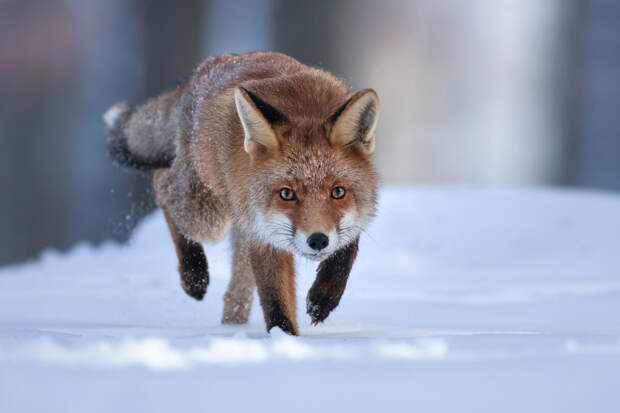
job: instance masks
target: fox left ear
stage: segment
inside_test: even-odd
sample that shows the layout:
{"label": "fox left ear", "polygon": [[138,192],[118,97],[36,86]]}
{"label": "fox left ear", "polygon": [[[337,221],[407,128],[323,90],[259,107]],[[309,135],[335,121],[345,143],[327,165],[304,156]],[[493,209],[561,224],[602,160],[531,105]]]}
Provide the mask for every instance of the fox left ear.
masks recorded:
{"label": "fox left ear", "polygon": [[329,140],[332,145],[358,145],[363,152],[368,155],[374,153],[375,143],[375,131],[378,119],[379,101],[377,94],[373,89],[365,89],[356,93],[340,108],[331,116],[329,120],[333,125]]}

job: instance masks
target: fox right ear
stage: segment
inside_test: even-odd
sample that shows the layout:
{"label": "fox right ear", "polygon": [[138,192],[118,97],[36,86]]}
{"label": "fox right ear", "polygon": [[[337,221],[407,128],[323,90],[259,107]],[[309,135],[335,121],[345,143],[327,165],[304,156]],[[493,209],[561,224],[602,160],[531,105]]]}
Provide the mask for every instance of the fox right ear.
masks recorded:
{"label": "fox right ear", "polygon": [[375,131],[378,119],[379,103],[378,97],[375,91],[371,89],[366,89],[356,93],[339,109],[331,116],[329,120],[333,125],[329,138],[330,144],[339,146],[357,145],[365,154],[369,155],[374,152],[375,142]]}
{"label": "fox right ear", "polygon": [[270,152],[279,149],[279,143],[271,124],[284,120],[284,116],[274,108],[244,88],[238,86],[234,92],[234,96],[236,109],[244,131],[245,136],[244,141],[244,150],[251,155],[263,152]]}

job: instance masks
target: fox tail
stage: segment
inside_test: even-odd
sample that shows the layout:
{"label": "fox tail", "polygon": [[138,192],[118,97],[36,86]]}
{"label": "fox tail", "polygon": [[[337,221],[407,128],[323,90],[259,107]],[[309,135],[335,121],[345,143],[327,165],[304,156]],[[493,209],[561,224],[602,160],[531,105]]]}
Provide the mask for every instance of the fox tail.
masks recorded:
{"label": "fox tail", "polygon": [[178,87],[155,98],[140,106],[132,106],[124,102],[118,103],[109,108],[103,116],[108,131],[107,146],[108,152],[115,162],[123,166],[144,171],[169,167],[175,156],[175,141],[178,133],[181,116],[180,100],[182,87]]}

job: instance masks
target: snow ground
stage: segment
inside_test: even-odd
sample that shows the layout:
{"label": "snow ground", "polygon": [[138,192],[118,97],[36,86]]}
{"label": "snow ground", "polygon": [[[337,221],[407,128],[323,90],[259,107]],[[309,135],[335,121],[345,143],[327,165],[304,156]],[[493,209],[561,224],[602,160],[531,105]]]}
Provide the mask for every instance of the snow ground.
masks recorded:
{"label": "snow ground", "polygon": [[499,190],[386,188],[381,194],[379,217],[363,236],[359,255],[341,304],[324,325],[313,327],[303,308],[315,264],[302,261],[298,267],[298,302],[301,337],[293,338],[276,331],[267,336],[257,300],[248,326],[239,327],[221,326],[222,298],[228,280],[230,255],[227,242],[206,247],[212,278],[205,301],[199,303],[185,296],[179,285],[173,248],[161,213],[154,213],[142,222],[129,245],[77,246],[68,253],[47,252],[33,262],[0,268],[0,412],[43,411],[233,411],[250,408],[256,411],[363,411],[616,412],[620,409],[620,196],[605,193],[550,190]]}

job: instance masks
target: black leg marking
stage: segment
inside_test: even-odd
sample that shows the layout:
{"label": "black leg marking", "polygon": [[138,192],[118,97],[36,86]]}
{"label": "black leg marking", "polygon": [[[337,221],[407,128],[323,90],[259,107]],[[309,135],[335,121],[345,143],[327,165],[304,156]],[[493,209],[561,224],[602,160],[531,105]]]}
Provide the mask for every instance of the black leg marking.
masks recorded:
{"label": "black leg marking", "polygon": [[179,250],[180,262],[179,271],[181,275],[181,283],[183,288],[188,295],[198,300],[202,300],[206,292],[209,281],[208,268],[205,254],[203,248],[200,244],[181,236],[177,246]]}
{"label": "black leg marking", "polygon": [[268,333],[273,327],[279,327],[286,333],[292,335],[297,335],[296,329],[289,317],[286,316],[279,302],[275,300],[270,303],[270,307],[268,311],[268,315],[266,318],[267,329]]}
{"label": "black leg marking", "polygon": [[316,279],[309,291],[306,302],[307,306],[307,313],[311,316],[312,322],[315,325],[325,320],[333,309],[338,306],[346,285],[352,266],[357,254],[359,238],[346,247],[336,252],[331,256],[320,263]]}

